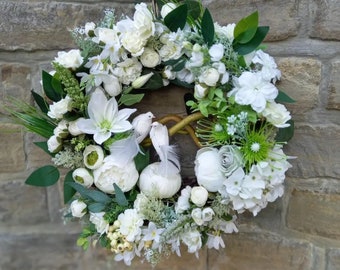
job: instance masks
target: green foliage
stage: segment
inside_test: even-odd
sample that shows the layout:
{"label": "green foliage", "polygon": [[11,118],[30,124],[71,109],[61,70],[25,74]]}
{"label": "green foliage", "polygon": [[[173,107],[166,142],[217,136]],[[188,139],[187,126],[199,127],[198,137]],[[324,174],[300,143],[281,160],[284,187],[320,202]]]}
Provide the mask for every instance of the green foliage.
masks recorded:
{"label": "green foliage", "polygon": [[[154,74],[152,76],[140,89],[152,90],[156,90],[164,86],[163,81],[163,79],[160,73],[153,71],[152,71]],[[151,72],[151,70],[145,70],[145,72],[143,72],[143,75]]]}
{"label": "green foliage", "polygon": [[98,190],[88,189],[79,184],[75,182],[67,182],[67,184],[77,191],[82,197],[91,201],[105,204],[109,203],[113,199],[106,194]]}
{"label": "green foliage", "polygon": [[67,204],[72,198],[76,192],[76,190],[71,187],[68,183],[74,182],[72,175],[73,171],[69,171],[65,177],[63,187],[64,199],[64,203]]}
{"label": "green foliage", "polygon": [[63,92],[61,88],[60,83],[57,83],[55,78],[51,75],[45,71],[42,71],[42,82],[45,95],[51,100],[56,102],[63,98]]}
{"label": "green foliage", "polygon": [[83,229],[78,239],[77,240],[77,245],[83,248],[83,250],[87,250],[88,246],[89,248],[90,240],[89,242],[88,238],[96,234],[97,232],[94,224],[90,223],[87,227],[83,228]]}
{"label": "green foliage", "polygon": [[282,103],[280,102],[287,103],[293,103],[296,101],[293,99],[285,93],[281,91],[279,91],[279,93],[276,99],[274,100],[277,102]]}
{"label": "green foliage", "polygon": [[56,155],[54,154],[50,152],[49,152],[48,148],[47,141],[42,141],[44,142],[34,142],[34,144],[40,148],[45,152],[51,156],[52,156]]}
{"label": "green foliage", "polygon": [[49,107],[45,99],[41,96],[35,92],[33,91],[31,91],[31,93],[35,101],[39,107],[42,112],[47,114],[47,113],[49,109]]}
{"label": "green foliage", "polygon": [[57,168],[53,166],[49,165],[47,165],[36,170],[30,174],[30,175],[25,182],[25,184],[35,186],[45,187],[50,186],[54,184],[59,180],[60,174]]}
{"label": "green foliage", "polygon": [[173,10],[164,18],[164,22],[166,26],[171,30],[169,31],[175,32],[179,29],[183,29],[187,21],[188,11],[188,7],[186,4],[182,4]]}
{"label": "green foliage", "polygon": [[114,185],[115,194],[116,202],[119,204],[117,205],[124,206],[128,206],[128,202],[123,191],[122,191],[116,183],[112,184]]}
{"label": "green foliage", "polygon": [[201,29],[204,41],[210,46],[213,44],[215,32],[214,23],[211,15],[208,9],[205,9],[202,19],[201,24]]}
{"label": "green foliage", "polygon": [[290,126],[285,128],[281,128],[279,129],[277,134],[275,138],[276,141],[279,142],[283,143],[284,142],[288,142],[294,135],[294,121],[292,120],[290,120],[286,122],[290,124]]}
{"label": "green foliage", "polygon": [[145,151],[141,146],[141,151],[135,156],[134,160],[136,167],[136,168],[139,173],[149,164],[150,160],[150,152],[149,150]]}
{"label": "green foliage", "polygon": [[118,102],[119,105],[123,105],[130,106],[134,104],[138,103],[143,99],[144,95],[145,94],[122,94],[119,99]]}

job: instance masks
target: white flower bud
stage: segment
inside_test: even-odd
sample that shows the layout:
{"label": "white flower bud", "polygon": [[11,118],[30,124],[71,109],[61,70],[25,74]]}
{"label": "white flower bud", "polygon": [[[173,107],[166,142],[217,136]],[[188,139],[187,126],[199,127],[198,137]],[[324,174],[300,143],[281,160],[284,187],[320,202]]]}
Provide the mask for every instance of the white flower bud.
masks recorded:
{"label": "white flower bud", "polygon": [[74,136],[78,136],[79,135],[84,133],[78,128],[77,124],[80,119],[85,119],[81,117],[74,121],[69,122],[68,129],[69,133]]}
{"label": "white flower bud", "polygon": [[207,95],[208,91],[208,87],[205,85],[196,83],[194,87],[194,97],[198,100],[202,99],[203,98]]}
{"label": "white flower bud", "polygon": [[72,176],[75,182],[76,182],[88,188],[92,185],[94,181],[93,177],[89,172],[87,169],[83,168],[77,168],[77,169],[73,171]]}
{"label": "white flower bud", "polygon": [[87,205],[83,202],[79,200],[75,200],[71,203],[70,207],[71,213],[73,217],[77,217],[80,218],[85,215],[86,211],[84,211],[87,207]]}
{"label": "white flower bud", "polygon": [[59,122],[57,127],[55,128],[53,132],[55,136],[62,138],[66,138],[68,135],[68,122],[65,120],[63,120]]}
{"label": "white flower bud", "polygon": [[100,167],[103,161],[104,157],[104,153],[101,147],[99,146],[94,145],[90,145],[85,148],[83,153],[84,163],[86,167],[93,170],[94,169],[96,169]]}
{"label": "white flower bud", "polygon": [[204,206],[208,198],[208,191],[202,186],[196,186],[192,188],[191,192],[191,196],[190,198],[193,203],[197,206],[200,207]]}
{"label": "white flower bud", "polygon": [[153,72],[150,73],[145,75],[143,75],[141,76],[134,81],[132,83],[132,87],[136,89],[140,88],[153,76]]}
{"label": "white flower bud", "polygon": [[51,153],[55,153],[60,151],[62,146],[61,139],[55,135],[54,135],[50,137],[47,142],[48,150]]}

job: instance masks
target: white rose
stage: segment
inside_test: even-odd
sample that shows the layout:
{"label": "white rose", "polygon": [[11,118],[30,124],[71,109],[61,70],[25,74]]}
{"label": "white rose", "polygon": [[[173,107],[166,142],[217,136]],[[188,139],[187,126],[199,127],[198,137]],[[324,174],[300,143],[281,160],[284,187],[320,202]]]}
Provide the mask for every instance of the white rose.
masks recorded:
{"label": "white rose", "polygon": [[220,75],[218,71],[214,68],[209,68],[203,72],[199,77],[199,81],[202,83],[204,83],[209,86],[216,86],[217,83],[220,77]]}
{"label": "white rose", "polygon": [[204,222],[208,222],[212,220],[214,215],[215,215],[215,214],[212,208],[208,207],[206,209],[205,207],[202,211],[202,218]]}
{"label": "white rose", "polygon": [[211,56],[211,60],[215,62],[217,62],[221,60],[223,58],[224,54],[224,46],[220,43],[212,45],[210,49],[209,50],[209,55]]}
{"label": "white rose", "polygon": [[177,202],[175,206],[175,209],[176,213],[182,213],[190,208],[190,205],[189,200],[191,192],[191,188],[190,186],[186,186],[185,188],[181,190],[181,194],[178,198]]}
{"label": "white rose", "polygon": [[140,60],[144,67],[153,68],[160,64],[161,60],[160,55],[154,50],[148,47],[144,48],[144,51],[140,58]]}
{"label": "white rose", "polygon": [[193,203],[197,206],[200,207],[204,206],[208,198],[208,191],[202,186],[196,186],[191,189],[191,196],[190,198]]}
{"label": "white rose", "polygon": [[73,200],[70,206],[71,213],[73,217],[77,217],[80,218],[86,214],[86,211],[84,211],[87,207],[87,205],[83,202],[79,200]]}
{"label": "white rose", "polygon": [[122,87],[117,77],[113,75],[105,75],[107,76],[102,76],[103,86],[103,87],[105,90],[111,97],[119,95],[122,91]]}
{"label": "white rose", "polygon": [[241,152],[236,145],[225,145],[220,148],[219,153],[220,156],[223,173],[227,176],[231,175],[235,170],[244,165],[243,156]]}
{"label": "white rose", "polygon": [[177,7],[175,3],[167,3],[163,5],[161,9],[161,15],[163,19],[172,11]]}
{"label": "white rose", "polygon": [[208,91],[208,87],[206,85],[202,84],[196,83],[194,87],[194,97],[198,100],[202,99],[203,98],[207,95]]}
{"label": "white rose", "polygon": [[75,182],[76,182],[88,188],[92,185],[94,181],[92,176],[87,169],[83,168],[78,168],[73,171],[72,176]]}
{"label": "white rose", "polygon": [[193,230],[186,231],[186,232],[181,235],[181,238],[184,244],[187,245],[189,254],[190,253],[194,253],[198,251],[202,246],[201,233],[200,235],[199,231],[193,229]]}
{"label": "white rose", "polygon": [[142,55],[143,51],[144,51],[144,47],[146,44],[147,40],[142,37],[141,36],[139,32],[138,32],[136,28],[134,31],[127,32],[123,34],[121,42],[125,49],[128,51],[135,57]]}
{"label": "white rose", "polygon": [[117,31],[113,29],[99,27],[94,30],[95,37],[92,39],[95,43],[99,43],[102,42],[106,44],[112,44],[117,41],[118,41],[118,38]]}
{"label": "white rose", "polygon": [[101,212],[95,213],[90,212],[90,219],[89,217],[90,222],[94,224],[98,233],[103,234],[103,233],[107,233],[109,228],[109,224],[105,221],[104,216],[105,212]]}
{"label": "white rose", "polygon": [[96,169],[100,167],[104,159],[104,154],[103,150],[100,146],[94,145],[90,145],[86,147],[83,152],[83,158],[85,166],[90,169]]}
{"label": "white rose", "polygon": [[138,78],[134,81],[132,82],[132,86],[134,89],[138,89],[142,87],[143,87],[144,84],[147,83],[148,80],[152,77],[154,73],[152,71],[151,73],[143,75]]}
{"label": "white rose", "polygon": [[119,167],[114,164],[110,162],[104,162],[102,166],[97,169],[93,171],[94,179],[94,183],[98,189],[106,193],[111,194],[115,194],[114,186],[114,182],[124,192],[130,191],[136,184],[138,180],[139,175],[136,169],[134,161],[130,161],[127,165],[123,167]]}
{"label": "white rose", "polygon": [[69,122],[68,129],[69,133],[74,136],[78,136],[79,135],[84,133],[79,129],[77,124],[80,119],[85,119],[81,117],[74,121]]}
{"label": "white rose", "polygon": [[153,22],[153,16],[148,7],[145,3],[140,3],[135,6],[134,21],[134,25],[137,29],[141,36],[146,40],[155,33],[155,26]]}
{"label": "white rose", "polygon": [[83,58],[81,55],[80,50],[76,49],[74,49],[67,52],[64,51],[58,52],[58,56],[55,58],[55,62],[56,62],[66,68],[76,69],[76,68],[80,67],[83,62]]}
{"label": "white rose", "polygon": [[68,96],[64,97],[66,98],[60,100],[57,102],[53,102],[53,104],[49,105],[49,110],[47,114],[50,117],[54,119],[61,119],[65,113],[72,110],[71,101],[73,100]]}
{"label": "white rose", "polygon": [[192,218],[196,224],[200,226],[203,225],[204,222],[202,218],[202,210],[200,208],[196,208],[192,210],[191,215]]}
{"label": "white rose", "polygon": [[63,121],[60,121],[55,129],[54,129],[53,133],[58,137],[62,138],[66,138],[68,135],[68,122],[65,120],[61,120]]}
{"label": "white rose", "polygon": [[221,162],[219,154],[217,149],[211,147],[207,147],[201,149],[197,151],[195,162],[195,172],[197,179],[198,184],[206,188],[210,192],[215,192],[219,190],[222,186],[225,179],[225,177],[221,169]]}
{"label": "white rose", "polygon": [[54,135],[50,137],[47,142],[48,150],[51,153],[55,153],[60,151],[62,147],[61,139],[55,135]]}
{"label": "white rose", "polygon": [[284,128],[290,126],[290,124],[285,122],[291,119],[291,117],[290,113],[286,108],[284,105],[273,102],[267,102],[265,109],[262,111],[262,115],[266,118],[268,122],[279,128]]}

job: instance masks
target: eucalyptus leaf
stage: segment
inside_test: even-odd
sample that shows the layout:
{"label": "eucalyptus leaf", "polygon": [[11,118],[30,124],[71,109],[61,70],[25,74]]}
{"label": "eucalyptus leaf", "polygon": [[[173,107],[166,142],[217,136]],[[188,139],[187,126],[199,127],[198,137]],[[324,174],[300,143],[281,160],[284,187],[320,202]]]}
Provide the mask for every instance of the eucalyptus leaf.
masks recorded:
{"label": "eucalyptus leaf", "polygon": [[236,25],[234,31],[234,37],[237,42],[242,44],[247,43],[255,36],[258,26],[259,17],[258,15],[258,11],[255,11],[255,12],[244,18],[239,21]]}
{"label": "eucalyptus leaf", "polygon": [[175,32],[179,29],[183,29],[186,23],[187,18],[188,14],[188,7],[186,4],[182,4],[173,10],[169,13],[167,15],[164,19],[164,22],[166,26],[171,30],[169,31]]}
{"label": "eucalyptus leaf", "polygon": [[25,184],[35,186],[45,187],[50,186],[54,184],[59,180],[60,174],[57,168],[51,165],[47,165],[36,170],[30,174],[30,175],[25,182]]}
{"label": "eucalyptus leaf", "polygon": [[95,213],[101,212],[105,209],[106,205],[102,203],[92,203],[87,206],[89,211]]}
{"label": "eucalyptus leaf", "polygon": [[76,192],[76,190],[69,185],[67,184],[73,182],[74,182],[72,175],[73,171],[72,169],[71,171],[69,171],[65,177],[63,187],[64,199],[64,203],[67,204],[72,198]]}
{"label": "eucalyptus leaf", "polygon": [[139,102],[143,99],[144,95],[145,94],[125,94],[121,96],[119,100],[119,103],[127,106],[130,106]]}
{"label": "eucalyptus leaf", "polygon": [[37,93],[33,91],[31,91],[31,93],[36,103],[39,107],[40,109],[43,113],[47,113],[49,109],[49,107],[47,103],[44,98]]}
{"label": "eucalyptus leaf", "polygon": [[114,187],[116,198],[117,203],[121,206],[127,206],[128,204],[128,202],[123,191],[120,189],[118,185],[114,183]]}
{"label": "eucalyptus leaf", "polygon": [[105,203],[105,204],[110,202],[111,200],[111,198],[107,195],[104,193],[97,190],[88,189],[79,184],[75,182],[69,182],[66,184],[70,186],[73,188],[78,192],[79,192],[82,197],[92,200],[95,202]]}
{"label": "eucalyptus leaf", "polygon": [[201,29],[204,41],[210,46],[213,44],[215,32],[214,24],[210,11],[207,9],[205,9],[202,19],[201,24]]}
{"label": "eucalyptus leaf", "polygon": [[279,91],[279,93],[276,99],[274,100],[277,102],[290,103],[292,103],[297,102],[289,96],[284,92],[283,91]]}
{"label": "eucalyptus leaf", "polygon": [[57,102],[57,101],[61,100],[62,96],[62,95],[55,90],[52,83],[53,78],[54,77],[45,71],[42,71],[42,78],[43,88],[45,93],[47,97],[53,101]]}

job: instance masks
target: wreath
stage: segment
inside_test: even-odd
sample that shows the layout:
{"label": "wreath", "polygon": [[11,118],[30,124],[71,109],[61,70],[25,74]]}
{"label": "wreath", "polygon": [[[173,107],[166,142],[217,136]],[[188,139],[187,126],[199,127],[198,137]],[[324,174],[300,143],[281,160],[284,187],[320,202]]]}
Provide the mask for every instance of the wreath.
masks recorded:
{"label": "wreath", "polygon": [[[247,210],[256,216],[259,211],[283,195],[285,173],[291,166],[281,147],[293,136],[293,124],[290,114],[282,103],[294,101],[275,86],[281,75],[273,58],[263,51],[265,47],[262,43],[270,27],[258,25],[258,12],[254,12],[237,23],[223,26],[213,22],[211,14],[199,1],[187,0],[155,4],[152,9],[144,3],[136,4],[133,18],[124,16],[118,21],[113,10],[106,10],[103,18],[98,24],[91,22],[70,32],[79,48],[60,52],[52,62],[53,72],[42,71],[43,94],[31,91],[37,107],[13,99],[9,111],[21,125],[47,139],[35,144],[51,155],[54,165],[48,165],[35,170],[26,180],[27,185],[46,186],[55,184],[60,178],[58,167],[68,168],[64,181],[65,219],[81,219],[84,227],[77,241],[78,245],[87,250],[92,240],[111,251],[117,261],[123,260],[128,266],[137,255],[154,265],[163,257],[175,252],[179,256],[181,243],[187,247],[187,252],[196,254],[204,246],[217,249],[225,247],[222,235],[237,232],[237,216]],[[171,83],[189,89],[190,94],[186,96],[187,115],[170,115],[159,119],[151,111],[142,113],[133,108],[152,90],[159,89]],[[194,162],[195,179],[189,183],[181,177],[180,153],[175,145],[171,144],[171,135],[183,132],[192,138],[198,149]],[[157,153],[157,160],[151,158],[150,151]],[[169,121],[176,123],[170,127]]]}

